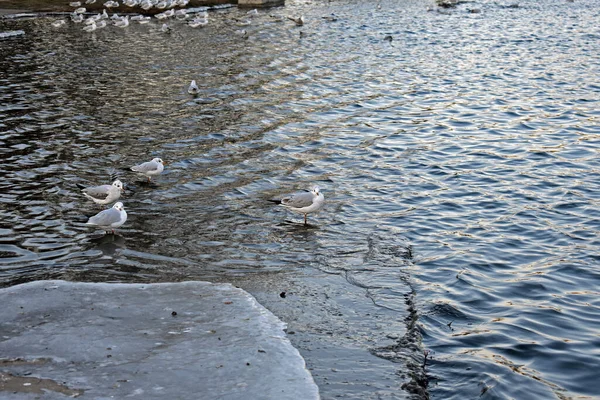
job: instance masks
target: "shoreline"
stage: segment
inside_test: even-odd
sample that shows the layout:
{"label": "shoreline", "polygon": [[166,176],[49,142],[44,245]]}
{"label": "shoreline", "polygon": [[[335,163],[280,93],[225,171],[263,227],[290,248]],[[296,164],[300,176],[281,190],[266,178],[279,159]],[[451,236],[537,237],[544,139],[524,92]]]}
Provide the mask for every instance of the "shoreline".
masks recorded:
{"label": "shoreline", "polygon": [[[68,13],[73,12],[74,8],[69,5],[69,0],[27,0],[23,1],[15,0],[0,0],[0,16],[25,13],[57,13],[61,12]],[[237,5],[238,0],[190,0],[186,8],[203,7],[207,7],[228,4]],[[145,11],[139,7],[127,7],[121,4],[119,7],[111,8],[109,12],[114,12],[121,13],[130,12],[148,14],[153,14],[161,10],[157,10]],[[81,4],[86,8],[88,12],[95,12],[105,9],[103,4],[105,0],[99,0],[93,4]]]}

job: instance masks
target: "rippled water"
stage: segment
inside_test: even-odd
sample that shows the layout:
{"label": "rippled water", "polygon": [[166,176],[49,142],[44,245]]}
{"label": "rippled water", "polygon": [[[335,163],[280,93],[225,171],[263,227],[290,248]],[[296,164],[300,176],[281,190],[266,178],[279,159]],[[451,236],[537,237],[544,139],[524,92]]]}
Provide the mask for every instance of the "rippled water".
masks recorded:
{"label": "rippled water", "polygon": [[[343,353],[319,355],[296,343],[316,372],[323,398],[405,398],[411,389],[402,383],[417,383],[414,396],[448,399],[488,398],[507,399],[591,398],[600,394],[597,376],[600,365],[599,237],[600,219],[600,81],[600,3],[596,0],[525,2],[514,8],[510,2],[477,1],[443,13],[425,11],[431,3],[418,1],[382,1],[380,9],[368,1],[289,2],[286,7],[262,12],[247,29],[250,38],[242,39],[233,18],[246,18],[237,8],[211,12],[211,25],[199,31],[173,23],[174,34],[162,34],[156,24],[84,33],[77,24],[53,29],[52,18],[0,20],[0,31],[25,30],[25,35],[0,39],[0,214],[0,280],[4,286],[39,279],[147,282],[199,279],[267,282],[275,287],[303,274],[318,300],[321,291],[334,290],[356,314],[333,332],[315,331],[314,335],[352,336],[347,348],[360,348],[383,362],[365,361],[364,371],[351,363],[335,385],[336,371],[325,374],[318,357],[343,359]],[[116,175],[128,185],[123,201],[130,218],[117,235],[104,237],[83,225],[99,209],[82,198],[77,184],[107,184]],[[302,227],[301,218],[265,201],[273,196],[315,185],[320,185],[328,201],[325,209]],[[149,185],[126,168],[157,156],[168,162],[166,172]],[[306,15],[303,28],[268,15]],[[192,78],[202,90],[196,99],[184,91]],[[430,350],[425,368],[423,350]]]}

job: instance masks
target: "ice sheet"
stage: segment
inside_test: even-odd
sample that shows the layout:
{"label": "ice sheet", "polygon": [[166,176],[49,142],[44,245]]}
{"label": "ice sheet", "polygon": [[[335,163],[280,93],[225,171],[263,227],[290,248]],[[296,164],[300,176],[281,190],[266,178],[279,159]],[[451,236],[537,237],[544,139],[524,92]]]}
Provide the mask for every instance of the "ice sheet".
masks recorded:
{"label": "ice sheet", "polygon": [[86,399],[319,399],[318,390],[300,355],[284,335],[284,324],[246,292],[230,285],[201,282],[142,284],[78,283],[60,281],[37,281],[0,290],[0,397],[4,399],[64,399],[68,396]]}

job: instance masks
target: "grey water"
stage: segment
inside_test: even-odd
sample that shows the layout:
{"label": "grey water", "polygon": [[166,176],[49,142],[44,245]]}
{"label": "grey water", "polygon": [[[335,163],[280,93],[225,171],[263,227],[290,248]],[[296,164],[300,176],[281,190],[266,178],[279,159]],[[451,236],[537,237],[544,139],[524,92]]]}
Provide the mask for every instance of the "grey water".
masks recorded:
{"label": "grey water", "polygon": [[[0,32],[23,31],[0,39],[0,285],[7,286],[40,279],[111,282],[232,281],[247,289],[284,321],[311,332],[288,335],[311,367],[323,398],[579,399],[600,397],[599,249],[600,209],[600,4],[597,0],[503,1],[473,1],[448,10],[428,11],[432,1],[288,1],[285,7],[262,11],[247,26],[245,11],[234,8],[210,12],[210,25],[198,30],[173,21],[171,35],[161,31],[159,23],[85,32],[73,22],[54,29],[55,16],[0,20]],[[82,196],[78,185],[108,184],[117,176],[127,184],[122,200],[130,219],[113,237],[85,226],[88,217],[101,210]],[[326,207],[303,225],[302,217],[272,205],[267,199],[317,184],[326,196]],[[166,171],[148,183],[127,168],[158,156],[167,161]],[[334,298],[342,311],[332,319],[322,317]],[[194,98],[185,91],[194,78],[201,92]],[[304,14],[304,27],[284,18]],[[287,291],[287,304],[275,301]],[[300,297],[313,298],[302,307]]]}

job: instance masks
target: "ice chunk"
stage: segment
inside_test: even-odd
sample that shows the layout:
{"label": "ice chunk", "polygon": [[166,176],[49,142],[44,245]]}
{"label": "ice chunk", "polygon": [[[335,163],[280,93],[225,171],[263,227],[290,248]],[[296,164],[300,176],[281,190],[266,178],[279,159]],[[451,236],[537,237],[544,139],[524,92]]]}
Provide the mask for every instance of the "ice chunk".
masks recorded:
{"label": "ice chunk", "polygon": [[40,281],[0,289],[0,354],[2,389],[0,397],[4,399],[33,399],[44,393],[43,399],[64,399],[65,395],[86,399],[122,398],[159,399],[177,398],[196,399],[319,399],[318,390],[299,353],[289,342],[283,331],[285,325],[247,293],[228,284],[213,284],[205,282],[141,284],[76,283],[61,281]]}

